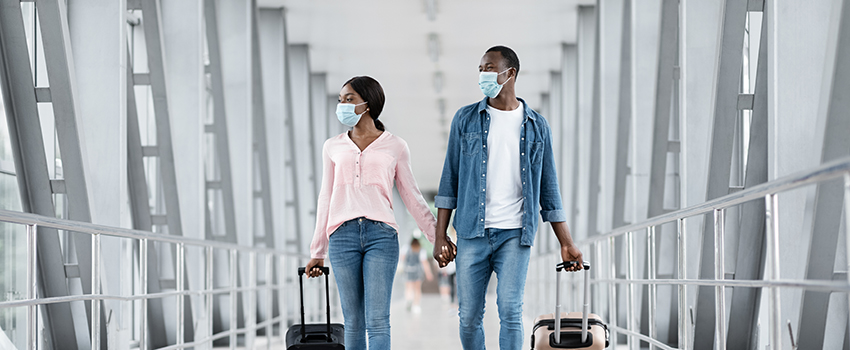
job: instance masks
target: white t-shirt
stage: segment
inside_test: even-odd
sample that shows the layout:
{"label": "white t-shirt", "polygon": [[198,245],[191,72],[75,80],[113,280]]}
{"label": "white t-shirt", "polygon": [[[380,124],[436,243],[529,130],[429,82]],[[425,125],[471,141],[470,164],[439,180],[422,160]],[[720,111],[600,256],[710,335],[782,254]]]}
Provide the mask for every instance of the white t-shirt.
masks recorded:
{"label": "white t-shirt", "polygon": [[522,227],[522,211],[523,207],[522,184],[520,169],[520,138],[521,128],[524,117],[522,102],[518,108],[512,111],[503,111],[488,105],[487,110],[490,116],[490,126],[487,136],[487,165],[485,223],[485,228],[513,229]]}

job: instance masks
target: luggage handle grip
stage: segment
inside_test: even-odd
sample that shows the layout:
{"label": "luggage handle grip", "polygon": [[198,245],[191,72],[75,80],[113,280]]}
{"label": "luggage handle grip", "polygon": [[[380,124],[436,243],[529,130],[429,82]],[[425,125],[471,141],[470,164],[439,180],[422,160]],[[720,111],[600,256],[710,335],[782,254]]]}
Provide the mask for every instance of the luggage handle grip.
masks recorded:
{"label": "luggage handle grip", "polygon": [[[326,307],[327,329],[327,338],[330,343],[331,340],[331,331],[330,310],[329,277],[330,271],[328,267],[321,267],[317,266],[313,268],[320,268],[325,277]],[[301,309],[301,331],[302,341],[306,340],[306,327],[305,318],[304,299],[303,276],[306,272],[306,267],[299,267],[298,269],[300,293]]]}

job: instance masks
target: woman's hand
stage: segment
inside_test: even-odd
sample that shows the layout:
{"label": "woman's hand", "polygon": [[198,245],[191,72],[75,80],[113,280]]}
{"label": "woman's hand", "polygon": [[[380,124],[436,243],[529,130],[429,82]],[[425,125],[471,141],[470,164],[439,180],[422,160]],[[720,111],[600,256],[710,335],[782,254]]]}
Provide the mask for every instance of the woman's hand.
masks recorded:
{"label": "woman's hand", "polygon": [[322,275],[322,270],[318,267],[323,267],[324,259],[311,259],[308,263],[305,268],[306,273],[309,278],[317,277]]}

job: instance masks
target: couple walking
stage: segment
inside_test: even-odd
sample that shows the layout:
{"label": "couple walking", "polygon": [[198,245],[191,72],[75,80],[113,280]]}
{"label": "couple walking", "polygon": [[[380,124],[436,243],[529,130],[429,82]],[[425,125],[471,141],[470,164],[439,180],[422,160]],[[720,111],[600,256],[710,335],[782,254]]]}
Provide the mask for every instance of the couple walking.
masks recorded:
{"label": "couple walking", "polygon": [[[354,128],[326,141],[323,148],[323,179],[317,207],[317,223],[307,270],[311,277],[319,276],[326,257],[330,259],[339,290],[345,325],[345,347],[350,350],[366,350],[367,338],[371,350],[390,349],[390,299],[399,253],[397,230],[392,207],[392,190],[394,181],[403,201],[427,239],[434,243],[433,255],[441,268],[455,260],[458,286],[460,337],[464,350],[484,349],[483,320],[486,290],[492,271],[498,276],[497,301],[500,324],[500,349],[520,349],[522,345],[522,302],[528,264],[538,222],[538,209],[543,220],[550,223],[560,243],[562,260],[581,261],[581,253],[572,241],[562,206],[552,149],[551,131],[546,120],[515,95],[515,83],[520,67],[516,53],[503,45],[487,49],[480,62],[479,87],[486,98],[459,109],[453,118],[443,170],[435,203],[439,213],[435,219],[418,188],[412,172],[409,150],[405,141],[389,133],[378,119],[384,105],[384,93],[378,82],[367,76],[353,77],[341,89],[336,113],[341,123]],[[454,221],[458,242],[452,242],[446,234],[453,209],[457,211]]]}

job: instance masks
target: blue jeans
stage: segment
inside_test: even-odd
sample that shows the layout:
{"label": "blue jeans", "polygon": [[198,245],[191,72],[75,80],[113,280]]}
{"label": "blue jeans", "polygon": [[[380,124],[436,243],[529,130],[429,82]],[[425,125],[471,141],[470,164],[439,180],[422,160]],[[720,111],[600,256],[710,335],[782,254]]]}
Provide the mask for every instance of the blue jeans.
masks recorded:
{"label": "blue jeans", "polygon": [[349,350],[367,350],[366,335],[368,333],[369,350],[389,350],[391,345],[390,338],[390,322],[389,318],[392,287],[399,256],[399,245],[396,231],[386,223],[359,218],[348,221],[338,228],[329,238],[329,258],[338,287],[344,319],[345,333],[345,348]]}
{"label": "blue jeans", "polygon": [[499,344],[501,350],[518,350],[522,348],[524,337],[522,319],[522,309],[524,290],[531,247],[520,245],[522,229],[485,229],[484,237],[468,239],[458,238],[456,262],[459,305],[460,337],[464,350],[485,350],[483,323],[486,291],[491,275],[495,270],[498,279],[497,292],[497,303],[500,322]]}

